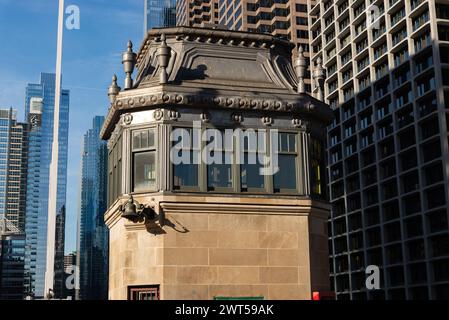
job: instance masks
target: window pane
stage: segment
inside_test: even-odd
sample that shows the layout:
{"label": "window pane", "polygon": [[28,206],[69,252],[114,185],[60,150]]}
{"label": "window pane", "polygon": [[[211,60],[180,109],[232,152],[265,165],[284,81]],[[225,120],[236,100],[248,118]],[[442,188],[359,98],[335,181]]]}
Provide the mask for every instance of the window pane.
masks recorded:
{"label": "window pane", "polygon": [[279,150],[282,152],[288,152],[288,135],[284,133],[280,133],[279,136]]}
{"label": "window pane", "polygon": [[275,174],[273,178],[274,182],[274,186],[275,192],[279,192],[282,189],[296,189],[296,156],[292,155],[285,155],[279,154],[279,172]]}
{"label": "window pane", "polygon": [[241,166],[241,185],[242,191],[246,191],[250,188],[259,188],[263,189],[265,187],[264,182],[264,176],[260,174],[260,170],[264,167],[259,162],[256,153],[251,154],[251,159],[249,159],[248,153],[245,153],[244,163]]}
{"label": "window pane", "polygon": [[296,135],[294,134],[290,134],[288,135],[289,147],[289,152],[296,152]]}
{"label": "window pane", "polygon": [[279,133],[279,151],[282,152],[296,152],[296,134],[290,133]]}
{"label": "window pane", "polygon": [[148,131],[146,130],[141,132],[141,148],[148,148]]}
{"label": "window pane", "polygon": [[134,154],[134,190],[135,192],[151,190],[156,187],[155,152],[145,152]]}
{"label": "window pane", "polygon": [[[183,163],[178,165],[174,165],[174,186],[176,190],[182,187],[198,187],[198,165],[194,164],[194,151],[190,151],[190,164]],[[199,152],[195,151],[196,155],[196,159],[198,157],[198,153]]]}
{"label": "window pane", "polygon": [[148,147],[154,147],[155,145],[155,129],[150,129],[148,132]]}
{"label": "window pane", "polygon": [[133,147],[132,145],[133,150],[136,149],[140,149],[141,147],[141,137],[140,132],[133,132]]}
{"label": "window pane", "polygon": [[134,131],[133,134],[132,149],[134,150],[143,149],[154,148],[155,144],[155,129],[145,129],[147,130]]}
{"label": "window pane", "polygon": [[232,154],[225,152],[220,152],[222,160],[220,165],[219,163],[208,165],[208,188],[212,190],[216,188],[232,188],[232,168],[231,164]]}

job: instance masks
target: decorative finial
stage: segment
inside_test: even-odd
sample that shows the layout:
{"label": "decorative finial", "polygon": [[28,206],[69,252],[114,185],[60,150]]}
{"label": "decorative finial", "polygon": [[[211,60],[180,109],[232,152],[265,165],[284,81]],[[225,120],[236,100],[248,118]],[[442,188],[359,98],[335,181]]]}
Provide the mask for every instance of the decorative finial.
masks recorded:
{"label": "decorative finial", "polygon": [[121,89],[117,84],[117,76],[114,74],[111,85],[109,88],[108,92],[108,96],[111,103],[111,104],[115,102],[117,96],[121,90]]}
{"label": "decorative finial", "polygon": [[326,70],[323,68],[321,56],[317,58],[315,70],[313,72],[313,78],[315,82],[317,97],[318,100],[324,101],[324,82],[326,78]]}
{"label": "decorative finial", "polygon": [[161,67],[160,78],[160,84],[166,84],[168,81],[168,75],[166,69],[169,63],[169,60],[171,56],[171,50],[169,46],[168,46],[166,42],[166,38],[165,34],[161,34],[161,43],[158,49],[157,50],[157,56],[159,64],[160,69]]}
{"label": "decorative finial", "polygon": [[298,79],[298,83],[297,92],[300,93],[305,93],[305,84],[304,79],[306,74],[307,66],[307,61],[303,54],[304,50],[302,46],[299,46],[298,51],[298,55],[295,61],[294,65],[296,73]]}
{"label": "decorative finial", "polygon": [[137,57],[136,53],[133,52],[133,45],[131,41],[128,41],[127,47],[127,52],[123,53],[122,58],[122,63],[124,66],[124,70],[126,75],[125,84],[125,90],[130,89],[133,87],[133,80],[131,76],[134,70],[134,69],[136,62]]}

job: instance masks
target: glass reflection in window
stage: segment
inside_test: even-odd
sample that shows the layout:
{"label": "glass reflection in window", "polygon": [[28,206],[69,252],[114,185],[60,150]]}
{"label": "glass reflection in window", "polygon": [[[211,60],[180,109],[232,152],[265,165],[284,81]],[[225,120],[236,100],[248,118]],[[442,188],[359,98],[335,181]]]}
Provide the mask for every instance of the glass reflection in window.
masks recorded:
{"label": "glass reflection in window", "polygon": [[177,128],[172,132],[173,150],[178,158],[183,160],[173,165],[173,182],[175,190],[184,189],[198,188],[199,184],[199,178],[198,180],[199,171],[198,167],[200,154],[199,145],[200,147],[199,138],[194,134],[194,130],[190,128]]}
{"label": "glass reflection in window", "polygon": [[297,186],[297,169],[296,160],[297,156],[296,139],[296,133],[279,133],[278,158],[279,170],[273,177],[274,192],[280,192],[292,190],[296,190]]}

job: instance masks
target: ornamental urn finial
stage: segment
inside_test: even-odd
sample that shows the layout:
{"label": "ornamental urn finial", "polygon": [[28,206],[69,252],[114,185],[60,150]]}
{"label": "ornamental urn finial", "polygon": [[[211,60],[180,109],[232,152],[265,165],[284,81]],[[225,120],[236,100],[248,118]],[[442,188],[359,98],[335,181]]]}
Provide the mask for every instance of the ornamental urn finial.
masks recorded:
{"label": "ornamental urn finial", "polygon": [[324,82],[326,78],[326,71],[322,64],[322,60],[320,56],[316,62],[316,66],[314,71],[313,72],[313,80],[314,78],[317,94],[317,99],[321,101],[324,101]]}
{"label": "ornamental urn finial", "polygon": [[159,65],[161,69],[160,78],[160,84],[165,84],[168,82],[168,78],[167,69],[171,55],[171,50],[169,46],[168,46],[166,42],[166,38],[165,34],[161,34],[161,43],[158,49],[157,50],[157,56]]}
{"label": "ornamental urn finial", "polygon": [[298,55],[294,63],[295,71],[298,79],[298,83],[297,92],[300,93],[305,93],[305,83],[304,81],[306,73],[307,67],[307,61],[304,55],[304,50],[302,46],[299,46],[298,51]]}
{"label": "ornamental urn finial", "polygon": [[137,58],[137,54],[133,52],[133,45],[131,41],[128,42],[128,47],[127,51],[122,54],[122,62],[126,76],[125,82],[125,86],[124,88],[125,90],[130,89],[133,87],[133,80],[131,76],[134,70],[136,63]]}
{"label": "ornamental urn finial", "polygon": [[121,89],[117,84],[117,77],[114,73],[113,79],[112,77],[112,82],[108,90],[108,96],[111,103],[111,104],[115,102],[117,96],[121,90]]}

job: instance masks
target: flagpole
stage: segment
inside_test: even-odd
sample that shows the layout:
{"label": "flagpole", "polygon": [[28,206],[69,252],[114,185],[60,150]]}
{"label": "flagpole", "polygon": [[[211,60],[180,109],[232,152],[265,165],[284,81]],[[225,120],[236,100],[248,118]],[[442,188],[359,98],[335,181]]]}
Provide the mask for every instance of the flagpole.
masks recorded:
{"label": "flagpole", "polygon": [[54,290],[54,274],[55,252],[56,221],[57,201],[58,164],[59,162],[59,119],[60,109],[61,87],[62,54],[63,34],[64,8],[64,0],[59,0],[58,32],[57,39],[56,73],[55,88],[55,98],[54,111],[53,132],[52,155],[50,167],[49,184],[48,213],[47,236],[47,245],[45,283],[45,296],[50,293],[50,290]]}

